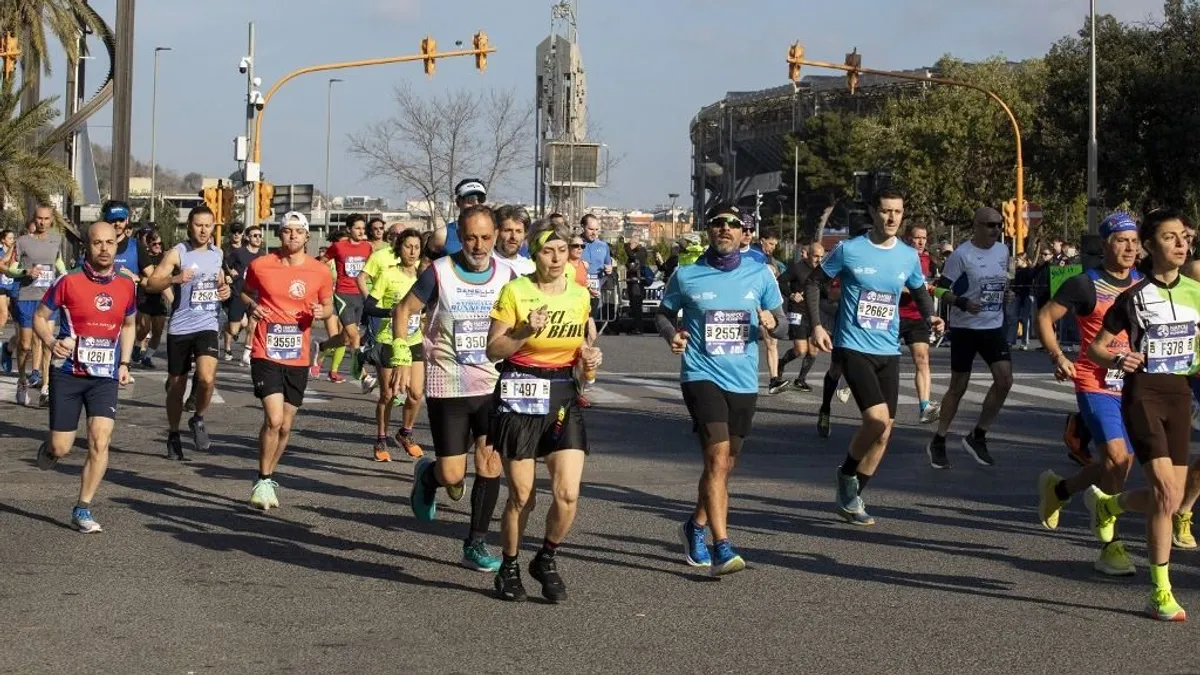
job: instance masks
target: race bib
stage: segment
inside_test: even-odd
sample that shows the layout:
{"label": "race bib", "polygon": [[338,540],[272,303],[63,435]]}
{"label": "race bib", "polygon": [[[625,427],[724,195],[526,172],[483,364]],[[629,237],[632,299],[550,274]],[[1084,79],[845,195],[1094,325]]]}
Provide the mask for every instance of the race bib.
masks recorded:
{"label": "race bib", "polygon": [[51,268],[52,269],[42,269],[34,280],[33,287],[48,287],[52,285],[58,275],[55,270]]}
{"label": "race bib", "polygon": [[521,373],[505,372],[500,379],[500,399],[512,411],[520,414],[535,415],[545,415],[549,413],[551,385],[549,379],[544,379]]}
{"label": "race bib", "polygon": [[411,336],[417,332],[420,328],[421,320],[420,314],[411,314],[408,321],[407,328],[407,335]]}
{"label": "race bib", "polygon": [[476,319],[454,320],[453,325],[453,334],[456,359],[459,364],[470,365],[480,365],[488,362],[486,354],[487,337],[490,326],[490,319]]}
{"label": "race bib", "polygon": [[75,360],[78,368],[90,376],[96,377],[113,378],[116,370],[116,340],[111,338],[81,337],[76,339]]}
{"label": "race bib", "polygon": [[897,307],[897,301],[896,294],[870,290],[866,290],[860,294],[856,312],[858,326],[867,330],[885,331],[890,329]]}
{"label": "race bib", "polygon": [[218,294],[219,292],[217,279],[213,278],[200,279],[198,276],[193,279],[190,297],[190,303],[191,307],[207,311],[215,311],[220,301]]}
{"label": "race bib", "polygon": [[982,312],[998,312],[1002,310],[1004,306],[1004,298],[1007,281],[1006,279],[987,279],[981,281],[981,293],[979,301]]}
{"label": "race bib", "polygon": [[803,324],[803,313],[788,313],[787,317],[789,325],[798,326]]}
{"label": "race bib", "polygon": [[744,354],[750,337],[750,311],[707,310],[705,314],[704,337],[706,353],[712,356]]}
{"label": "race bib", "polygon": [[1122,391],[1125,374],[1123,370],[1116,368],[1111,368],[1106,370],[1104,380],[1105,389],[1116,392]]}
{"label": "race bib", "polygon": [[265,342],[267,358],[276,361],[290,361],[302,358],[304,334],[299,325],[289,324],[268,323]]}
{"label": "race bib", "polygon": [[364,268],[366,259],[362,257],[355,256],[347,258],[344,265],[345,275],[350,278],[355,278],[360,275]]}
{"label": "race bib", "polygon": [[587,284],[589,289],[599,291],[599,277],[588,277]]}
{"label": "race bib", "polygon": [[1196,325],[1192,320],[1162,324],[1154,324],[1149,326],[1146,333],[1146,372],[1158,374],[1187,374],[1191,370],[1195,354]]}

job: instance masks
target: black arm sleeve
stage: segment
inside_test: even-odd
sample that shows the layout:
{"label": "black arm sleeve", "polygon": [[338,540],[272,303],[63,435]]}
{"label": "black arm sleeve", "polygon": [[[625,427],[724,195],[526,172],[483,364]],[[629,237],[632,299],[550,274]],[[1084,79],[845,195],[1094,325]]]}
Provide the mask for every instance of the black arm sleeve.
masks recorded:
{"label": "black arm sleeve", "polygon": [[775,321],[775,328],[769,332],[770,336],[778,340],[785,340],[789,338],[790,332],[790,328],[783,310],[783,305],[772,309],[772,315]]}
{"label": "black arm sleeve", "polygon": [[661,336],[669,343],[673,340],[677,331],[676,322],[676,315],[661,305],[660,306],[655,316],[655,323],[656,329]]}
{"label": "black arm sleeve", "polygon": [[821,326],[821,287],[828,282],[829,278],[822,267],[818,266],[809,276],[806,281],[804,293],[805,299],[805,312],[812,326]]}
{"label": "black arm sleeve", "polygon": [[1117,335],[1123,332],[1130,336],[1130,344],[1135,344],[1135,338],[1133,334],[1130,308],[1132,304],[1132,293],[1128,290],[1121,293],[1107,311],[1103,320],[1102,329],[1113,335]]}
{"label": "black arm sleeve", "polygon": [[364,301],[364,314],[371,317],[387,318],[392,316],[392,309],[386,309],[378,307],[378,302],[375,297],[368,295]]}
{"label": "black arm sleeve", "polygon": [[909,288],[910,294],[923,318],[928,319],[936,315],[933,301],[926,287],[922,285],[916,288]]}

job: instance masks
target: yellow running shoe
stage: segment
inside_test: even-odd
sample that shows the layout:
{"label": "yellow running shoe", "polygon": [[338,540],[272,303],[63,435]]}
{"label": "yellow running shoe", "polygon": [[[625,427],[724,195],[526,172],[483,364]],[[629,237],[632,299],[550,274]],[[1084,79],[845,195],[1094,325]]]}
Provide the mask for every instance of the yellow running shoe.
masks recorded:
{"label": "yellow running shoe", "polygon": [[1040,474],[1038,482],[1039,496],[1039,513],[1042,525],[1047,529],[1057,529],[1059,522],[1060,512],[1066,502],[1059,500],[1055,492],[1056,485],[1062,480],[1060,476],[1050,469]]}
{"label": "yellow running shoe", "polygon": [[1094,569],[1106,575],[1113,576],[1133,576],[1137,571],[1121,540],[1114,540],[1103,547],[1099,557],[1094,564]]}
{"label": "yellow running shoe", "polygon": [[1161,621],[1181,622],[1187,620],[1186,612],[1176,601],[1170,589],[1160,589],[1156,588],[1152,592],[1146,607],[1147,612],[1151,617]]}
{"label": "yellow running shoe", "polygon": [[1192,511],[1173,514],[1172,518],[1173,524],[1173,543],[1176,548],[1185,549],[1193,549],[1197,548],[1197,542],[1191,531],[1192,517]]}
{"label": "yellow running shoe", "polygon": [[1104,543],[1112,542],[1115,535],[1115,528],[1116,516],[1112,515],[1108,508],[1108,503],[1112,498],[1093,485],[1086,490],[1084,501],[1090,515],[1090,524],[1098,540]]}

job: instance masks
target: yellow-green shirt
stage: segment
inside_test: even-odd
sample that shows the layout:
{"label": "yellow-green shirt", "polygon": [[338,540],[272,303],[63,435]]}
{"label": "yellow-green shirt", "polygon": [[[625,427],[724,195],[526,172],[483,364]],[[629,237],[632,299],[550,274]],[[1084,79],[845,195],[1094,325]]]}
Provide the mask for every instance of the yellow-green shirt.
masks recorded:
{"label": "yellow-green shirt", "polygon": [[[378,306],[383,309],[391,309],[402,300],[416,282],[417,277],[404,272],[400,266],[394,265],[382,269],[372,285],[371,297],[375,298]],[[410,346],[420,344],[423,338],[420,326],[421,315],[417,313],[410,316],[406,343]],[[376,339],[381,342],[393,343],[392,320],[390,316],[381,319],[379,330]]]}
{"label": "yellow-green shirt", "polygon": [[392,248],[389,246],[377,250],[368,258],[362,271],[368,291],[372,288],[375,281],[385,269],[397,266],[399,262],[394,253]]}

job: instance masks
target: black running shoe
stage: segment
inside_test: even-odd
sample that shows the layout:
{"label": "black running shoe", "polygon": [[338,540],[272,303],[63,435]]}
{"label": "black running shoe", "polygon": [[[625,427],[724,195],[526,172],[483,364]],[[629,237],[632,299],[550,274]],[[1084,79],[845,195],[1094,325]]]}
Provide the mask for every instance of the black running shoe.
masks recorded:
{"label": "black running shoe", "polygon": [[529,566],[529,572],[531,576],[542,584],[542,594],[544,598],[554,603],[562,602],[567,600],[567,593],[565,585],[557,571],[556,561],[553,556],[538,555],[531,562]]}
{"label": "black running shoe", "polygon": [[178,433],[173,434],[169,434],[167,441],[167,448],[166,459],[176,459],[183,461],[186,459],[183,452],[181,437]]}
{"label": "black running shoe", "polygon": [[524,602],[528,597],[521,581],[519,566],[515,563],[509,566],[502,565],[494,579],[494,584],[499,598],[508,601]]}
{"label": "black running shoe", "polygon": [[831,431],[830,411],[823,410],[819,411],[817,425],[819,437],[824,438],[829,438]]}
{"label": "black running shoe", "polygon": [[793,388],[802,392],[811,392],[812,388],[807,382],[797,377],[792,384]]}
{"label": "black running shoe", "polygon": [[768,384],[768,392],[772,395],[777,394],[788,388],[789,384],[787,380],[781,377],[771,378]]}
{"label": "black running shoe", "polygon": [[985,438],[979,437],[973,435],[963,436],[962,444],[964,449],[980,464],[986,466],[994,466],[995,462],[988,450]]}
{"label": "black running shoe", "polygon": [[947,455],[945,439],[934,436],[927,445],[927,452],[932,467],[936,469],[950,469],[950,464]]}

